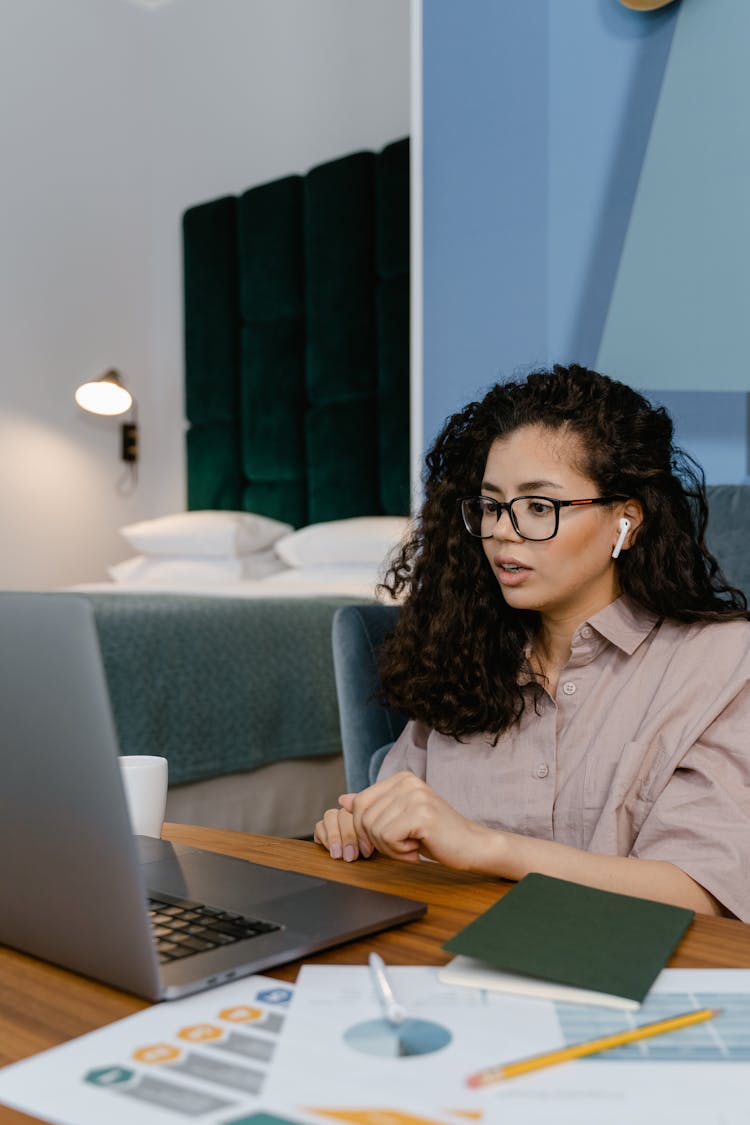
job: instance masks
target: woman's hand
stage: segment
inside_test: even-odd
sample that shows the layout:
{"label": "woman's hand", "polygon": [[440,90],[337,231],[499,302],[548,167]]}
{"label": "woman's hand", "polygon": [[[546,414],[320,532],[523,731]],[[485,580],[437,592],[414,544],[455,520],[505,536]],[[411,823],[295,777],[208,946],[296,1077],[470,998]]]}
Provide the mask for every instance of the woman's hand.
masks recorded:
{"label": "woman's hand", "polygon": [[328,810],[315,827],[315,840],[328,849],[332,857],[350,860],[371,855],[375,848],[386,856],[416,863],[421,855],[460,870],[518,881],[532,871],[610,891],[670,903],[711,915],[726,912],[712,895],[672,862],[592,853],[550,840],[529,837],[488,828],[464,818],[415,774],[404,770],[356,794],[344,794],[339,798],[342,808]]}
{"label": "woman's hand", "polygon": [[[454,868],[485,873],[497,871],[498,851],[502,845],[503,835],[467,819],[461,815],[423,781],[408,771],[403,771],[356,794],[346,794],[339,798],[343,810],[332,810],[331,823],[342,833],[345,824],[351,840],[360,841],[360,854],[366,854],[361,846],[363,840],[386,856],[417,863],[421,855]],[[328,812],[322,823],[327,827]],[[326,828],[329,841],[331,828]]]}
{"label": "woman's hand", "polygon": [[[367,836],[356,832],[352,814],[343,807],[336,809],[330,809],[325,812],[322,819],[316,823],[314,831],[314,840],[328,850],[331,858],[350,862],[360,857],[367,858],[374,852],[374,846]],[[354,798],[356,794],[346,794],[339,798],[342,803]]]}
{"label": "woman's hand", "polygon": [[332,858],[351,862],[359,857],[368,858],[376,849],[387,856],[417,863],[422,856],[454,868],[488,874],[498,874],[504,835],[465,818],[410,771],[403,771],[356,794],[343,794],[339,799],[341,808],[327,810],[315,827],[314,840],[328,850]]}

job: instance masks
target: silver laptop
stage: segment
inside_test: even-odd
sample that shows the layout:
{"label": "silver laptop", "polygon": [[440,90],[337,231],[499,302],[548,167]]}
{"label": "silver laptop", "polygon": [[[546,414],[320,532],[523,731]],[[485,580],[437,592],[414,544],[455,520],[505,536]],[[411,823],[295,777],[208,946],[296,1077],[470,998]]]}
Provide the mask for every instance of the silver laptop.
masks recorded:
{"label": "silver laptop", "polygon": [[275,869],[163,841],[132,836],[117,761],[117,743],[91,603],[77,595],[0,592],[0,942],[152,1000],[175,998],[421,917],[426,908],[422,903]]}

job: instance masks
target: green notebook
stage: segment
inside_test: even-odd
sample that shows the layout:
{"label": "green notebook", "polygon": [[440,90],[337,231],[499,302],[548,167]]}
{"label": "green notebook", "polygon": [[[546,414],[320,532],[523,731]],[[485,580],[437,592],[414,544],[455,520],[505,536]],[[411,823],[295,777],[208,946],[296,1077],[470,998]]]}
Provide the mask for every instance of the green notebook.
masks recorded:
{"label": "green notebook", "polygon": [[439,971],[441,981],[539,995],[554,999],[575,1000],[636,1009],[681,939],[694,915],[692,910],[588,887],[533,872],[525,877],[501,899],[442,947],[461,956]]}

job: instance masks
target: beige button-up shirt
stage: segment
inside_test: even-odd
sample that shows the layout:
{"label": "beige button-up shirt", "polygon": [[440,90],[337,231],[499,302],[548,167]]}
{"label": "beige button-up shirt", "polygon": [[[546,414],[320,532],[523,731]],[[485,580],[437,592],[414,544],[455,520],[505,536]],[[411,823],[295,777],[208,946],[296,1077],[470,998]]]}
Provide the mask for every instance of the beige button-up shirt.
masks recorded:
{"label": "beige button-up shirt", "polygon": [[493,745],[490,736],[477,733],[461,742],[433,731],[422,722],[410,722],[383,762],[380,780],[406,768],[417,774],[466,817],[491,827],[559,842],[593,852],[669,861],[685,871],[737,917],[750,922],[750,621],[688,625],[656,618],[622,597],[586,621],[574,634],[569,661],[561,673],[555,699],[545,692],[535,708],[531,697],[519,721]]}

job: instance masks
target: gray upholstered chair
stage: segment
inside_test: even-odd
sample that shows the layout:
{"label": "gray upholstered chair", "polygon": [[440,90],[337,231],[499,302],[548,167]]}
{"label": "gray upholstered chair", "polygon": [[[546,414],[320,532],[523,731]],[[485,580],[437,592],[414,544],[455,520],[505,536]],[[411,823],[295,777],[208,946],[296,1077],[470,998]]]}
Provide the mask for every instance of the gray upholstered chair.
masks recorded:
{"label": "gray upholstered chair", "polygon": [[406,720],[404,716],[385,707],[375,696],[380,687],[376,655],[380,645],[394,626],[399,612],[397,607],[373,603],[341,607],[334,616],[332,633],[334,666],[344,760],[348,791],[357,792],[371,784],[386,753],[405,726]]}
{"label": "gray upholstered chair", "polygon": [[707,488],[709,508],[709,521],[707,533],[707,541],[710,549],[719,562],[725,575],[730,582],[744,592],[750,602],[750,485],[714,485]]}

